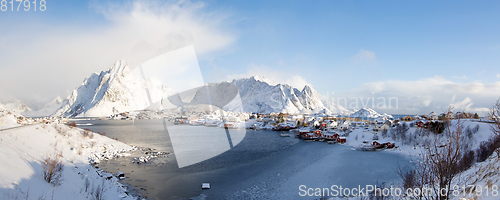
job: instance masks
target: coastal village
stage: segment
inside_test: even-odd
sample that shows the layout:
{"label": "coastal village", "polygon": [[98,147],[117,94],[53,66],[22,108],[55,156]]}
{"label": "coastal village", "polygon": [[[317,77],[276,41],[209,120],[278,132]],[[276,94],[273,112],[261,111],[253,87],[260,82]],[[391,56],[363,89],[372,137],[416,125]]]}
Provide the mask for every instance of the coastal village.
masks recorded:
{"label": "coastal village", "polygon": [[[379,114],[375,111],[369,108],[363,108],[351,114],[343,115],[328,115],[323,113],[309,114],[229,112],[219,110],[215,111],[195,112],[176,112],[152,111],[146,110],[122,113],[103,118],[95,118],[99,120],[128,120],[159,119],[163,118],[176,125],[200,126],[224,128],[225,129],[244,129],[277,131],[281,137],[295,137],[308,142],[316,141],[331,144],[336,144],[338,143],[350,145],[356,150],[371,151],[398,147],[394,137],[387,136],[389,132],[403,126],[408,129],[412,128],[414,129],[438,131],[442,132],[444,130],[437,130],[443,119],[447,116],[452,119],[468,119],[478,121],[488,122],[488,119],[480,118],[478,114],[467,113],[463,112],[451,113],[443,113],[439,114],[432,112],[427,115],[401,116],[397,118],[387,114]],[[34,118],[24,117],[20,115],[16,118],[16,122],[19,126],[38,124],[68,124],[70,119],[66,117],[52,117]],[[359,134],[353,137],[350,137],[353,132]]]}
{"label": "coastal village", "polygon": [[[371,151],[399,147],[395,140],[397,136],[388,137],[388,132],[396,132],[395,130],[403,126],[407,129],[434,131],[442,132],[444,128],[442,123],[445,117],[453,119],[466,119],[478,121],[489,121],[486,119],[481,119],[477,113],[455,112],[457,113],[443,113],[439,114],[432,112],[427,115],[403,115],[396,117],[386,114],[380,114],[369,108],[363,108],[351,114],[339,115],[328,115],[323,113],[309,114],[265,113],[228,112],[219,110],[215,111],[195,112],[150,112],[144,111],[138,112],[122,113],[108,117],[107,119],[124,120],[149,119],[155,119],[163,118],[176,125],[202,126],[223,128],[228,129],[241,129],[268,130],[277,131],[281,137],[295,137],[303,140],[307,142],[316,141],[331,144],[341,143],[351,146],[356,150]],[[350,137],[353,132],[358,135]]]}

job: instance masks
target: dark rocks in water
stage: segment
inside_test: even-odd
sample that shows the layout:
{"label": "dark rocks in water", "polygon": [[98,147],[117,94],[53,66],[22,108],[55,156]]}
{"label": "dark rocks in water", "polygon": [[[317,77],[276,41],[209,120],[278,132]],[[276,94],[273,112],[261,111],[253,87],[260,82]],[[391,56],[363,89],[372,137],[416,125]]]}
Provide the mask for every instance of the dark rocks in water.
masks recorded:
{"label": "dark rocks in water", "polygon": [[160,156],[163,157],[165,157],[170,153],[166,152],[153,152],[147,151],[142,153],[147,155],[148,156],[144,156],[133,158],[133,163],[141,164],[150,162],[151,160]]}
{"label": "dark rocks in water", "polygon": [[105,179],[108,180],[112,179],[114,177],[110,174],[106,174],[108,173],[104,174]]}

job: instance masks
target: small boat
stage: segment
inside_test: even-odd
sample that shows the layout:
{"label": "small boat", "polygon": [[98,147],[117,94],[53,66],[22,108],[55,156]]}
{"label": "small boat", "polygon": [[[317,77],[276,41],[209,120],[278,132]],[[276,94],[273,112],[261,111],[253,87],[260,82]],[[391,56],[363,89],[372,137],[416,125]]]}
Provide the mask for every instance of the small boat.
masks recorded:
{"label": "small boat", "polygon": [[255,124],[253,124],[247,128],[251,129],[258,130],[259,126],[256,122]]}
{"label": "small boat", "polygon": [[175,117],[174,123],[175,125],[188,124],[189,122],[188,118],[186,117],[177,117],[176,119]]}
{"label": "small boat", "polygon": [[226,122],[224,125],[224,128],[227,129],[236,129],[239,127],[234,123],[230,122]]}
{"label": "small boat", "polygon": [[210,189],[210,183],[202,183],[202,189]]}
{"label": "small boat", "polygon": [[290,137],[290,135],[286,133],[281,133],[280,136],[283,137]]}
{"label": "small boat", "polygon": [[313,133],[306,133],[308,134],[300,135],[300,137],[301,139],[306,140],[318,140],[319,138]]}
{"label": "small boat", "polygon": [[280,124],[275,126],[271,129],[274,131],[288,131],[293,129],[297,129],[296,128],[295,126],[291,126],[288,124],[284,125],[286,124]]}

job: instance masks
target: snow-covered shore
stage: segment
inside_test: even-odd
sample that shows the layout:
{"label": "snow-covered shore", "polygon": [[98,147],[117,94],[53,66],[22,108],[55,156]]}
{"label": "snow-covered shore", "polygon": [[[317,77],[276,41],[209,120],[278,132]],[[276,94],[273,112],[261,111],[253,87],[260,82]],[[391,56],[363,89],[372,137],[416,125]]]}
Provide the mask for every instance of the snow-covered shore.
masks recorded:
{"label": "snow-covered shore", "polygon": [[[352,130],[347,137],[347,142],[343,145],[347,145],[353,147],[357,147],[363,144],[364,140],[371,144],[376,134],[377,141],[382,142],[387,142],[395,143],[398,148],[384,150],[384,151],[396,153],[412,157],[419,157],[424,149],[426,137],[417,136],[416,137],[411,144],[402,144],[402,140],[394,140],[389,136],[384,137],[381,131],[372,131],[373,126],[370,126],[367,130],[366,127],[357,127]],[[468,127],[473,128],[478,126],[479,128],[477,132],[473,134],[473,138],[471,138],[470,145],[471,143],[470,149],[477,149],[482,141],[486,141],[492,137],[492,134],[490,124],[481,122],[474,120],[465,119],[460,121],[461,125],[464,129]],[[402,122],[408,124],[408,130],[406,134],[410,136],[411,133],[413,137],[415,137],[413,134],[417,131],[418,127],[416,126],[410,127],[410,122]],[[458,122],[458,120],[452,120],[452,126],[455,126]],[[431,135],[429,139],[433,139],[434,135]]]}
{"label": "snow-covered shore", "polygon": [[[338,156],[339,148],[347,148],[354,151],[355,147],[362,145],[364,140],[370,144],[376,134],[379,142],[383,142],[388,141],[396,144],[399,148],[387,149],[381,151],[393,154],[398,154],[407,158],[410,163],[417,162],[426,151],[425,146],[425,136],[417,136],[418,139],[405,144],[399,139],[394,140],[389,136],[383,137],[380,132],[372,131],[372,127],[359,126],[351,131],[347,136],[347,142],[343,144],[331,145],[321,144],[324,142],[312,142],[309,144],[301,144],[299,148],[300,153],[291,153],[286,156],[282,156],[285,160],[279,162],[308,163],[301,167],[290,169],[294,165],[286,164],[278,170],[271,168],[266,168],[269,174],[274,174],[272,179],[261,178],[270,175],[261,176],[255,181],[247,180],[248,188],[238,189],[233,193],[232,191],[227,194],[218,194],[213,191],[206,191],[197,198],[203,199],[219,195],[226,195],[225,198],[232,199],[249,198],[258,199],[262,198],[285,199],[291,199],[298,198],[297,193],[298,183],[306,185],[315,185],[321,187],[325,187],[331,185],[333,181],[324,175],[331,174],[338,166],[339,160]],[[457,185],[478,185],[484,188],[489,184],[490,190],[489,196],[481,195],[481,199],[496,199],[499,197],[491,195],[492,185],[497,185],[500,180],[497,172],[500,165],[499,160],[495,152],[489,159],[483,162],[477,163],[471,168],[461,173],[454,183]],[[479,147],[480,143],[491,138],[492,132],[490,128],[490,124],[468,119],[466,120],[453,120],[450,126],[454,126],[460,121],[464,130],[468,127],[472,129],[478,127],[478,131],[473,131],[470,140],[470,149],[475,150]],[[408,123],[409,130],[407,132],[408,136],[412,136],[417,130],[417,126],[410,127],[408,122],[401,123]],[[370,167],[371,170],[381,170],[382,168],[374,166],[382,163],[374,162]],[[396,187],[401,187],[397,176],[395,182],[387,183]],[[327,199],[359,199],[359,197],[344,198],[327,197]],[[320,199],[319,195],[310,197],[299,197],[306,199]],[[358,152],[364,155],[376,155],[372,152]],[[343,171],[343,173],[352,173],[353,169]],[[453,199],[459,199],[463,196],[453,196]],[[305,161],[305,158],[310,159],[315,157],[314,161],[311,160]],[[360,160],[351,160],[348,162],[360,162]],[[376,180],[376,178],[372,178],[364,177],[365,179]],[[313,154],[308,154],[305,152],[317,152]],[[310,147],[315,150],[304,150]],[[365,171],[359,170],[359,174]],[[362,183],[359,179],[356,183]],[[319,148],[330,147],[320,150]],[[394,197],[391,199],[398,199],[398,197]],[[432,134],[430,139],[434,139]],[[446,139],[443,135],[441,139]],[[296,151],[293,147],[291,150]],[[317,156],[320,154],[324,156]]]}
{"label": "snow-covered shore", "polygon": [[[458,174],[457,177],[452,184],[460,187],[461,194],[456,196],[454,194],[450,199],[473,199],[478,198],[488,200],[499,199],[499,193],[492,193],[492,190],[498,191],[500,179],[498,170],[500,167],[500,157],[494,152],[486,161],[474,163],[471,168]],[[403,155],[406,156],[414,162],[418,162],[422,155],[426,153],[427,150],[423,142],[425,138],[419,138],[420,141],[415,141],[410,144],[402,144],[400,140],[394,140],[389,137],[382,137],[380,132],[372,131],[363,127],[359,127],[354,129],[347,137],[347,143],[343,144],[354,148],[362,145],[364,141],[372,142],[375,135],[379,136],[377,140],[383,142],[387,141],[395,143],[398,148],[388,149],[382,151]],[[466,119],[464,120],[452,120],[451,123],[452,128],[460,122],[463,130],[469,127],[474,129],[477,125],[478,131],[473,133],[472,139],[470,137],[469,148],[472,150],[476,151],[482,142],[487,141],[494,136],[493,135],[490,124],[476,120]],[[472,192],[470,196],[468,191],[467,195],[463,195],[464,192],[461,187],[463,186],[467,187],[472,185],[479,186],[479,191],[482,187],[482,195],[477,191]],[[408,133],[413,133],[417,130],[417,126],[409,128]],[[349,199],[360,199],[356,197],[348,198]],[[340,199],[338,198],[326,198],[329,199]],[[409,124],[411,122],[405,122]],[[490,189],[485,189],[487,187]],[[486,193],[490,190],[488,194]]]}
{"label": "snow-covered shore", "polygon": [[[93,167],[90,163],[97,163],[101,160],[109,159],[120,156],[127,156],[126,152],[134,149],[133,147],[123,143],[98,134],[60,124],[37,124],[29,126],[23,126],[8,130],[0,131],[0,159],[2,163],[0,167],[0,199],[95,199],[95,191],[100,190],[103,199],[136,199],[126,193],[126,188],[118,182],[118,178]],[[62,175],[62,184],[54,185],[45,181],[43,177],[43,166],[44,160],[49,157],[53,159],[57,157],[63,166]],[[3,112],[0,119],[5,127],[13,127],[18,126],[14,116]]]}

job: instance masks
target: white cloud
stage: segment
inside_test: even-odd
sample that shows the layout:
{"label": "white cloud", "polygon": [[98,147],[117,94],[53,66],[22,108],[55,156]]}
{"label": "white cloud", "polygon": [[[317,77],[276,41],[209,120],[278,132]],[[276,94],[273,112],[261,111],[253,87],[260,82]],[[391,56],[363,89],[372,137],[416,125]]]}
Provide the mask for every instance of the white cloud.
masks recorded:
{"label": "white cloud", "polygon": [[301,89],[306,85],[308,85],[312,87],[312,84],[308,83],[305,79],[300,76],[296,75],[294,75],[285,81],[285,83],[292,86],[293,87]]}
{"label": "white cloud", "polygon": [[432,101],[433,100],[428,99],[424,99],[426,100],[422,100],[424,101],[422,102],[425,107],[428,107]]}
{"label": "white cloud", "polygon": [[467,96],[464,100],[456,102],[455,99],[456,96],[455,95],[452,99],[451,103],[448,105],[454,109],[463,110],[469,110],[473,104],[472,100],[468,97]]}
{"label": "white cloud", "polygon": [[467,76],[465,75],[461,75],[463,76],[451,76],[454,78],[459,79],[468,80]]}
{"label": "white cloud", "polygon": [[[359,102],[358,106],[365,104],[382,113],[403,114],[427,114],[433,111],[439,113],[445,111],[451,106],[456,111],[476,112],[483,117],[488,113],[490,107],[500,96],[500,82],[486,84],[477,82],[463,83],[457,83],[440,76],[433,77],[413,81],[401,80],[390,80],[364,83],[359,87],[348,92],[338,93],[326,96],[330,102],[338,103],[348,109],[351,109],[352,97]],[[288,83],[298,88],[309,83],[302,77],[270,68],[263,65],[257,65],[251,64],[246,73],[230,76],[227,79],[248,77],[252,75],[260,75],[270,79],[277,83]],[[386,107],[379,107],[378,103],[385,101]]]}
{"label": "white cloud", "polygon": [[365,63],[370,64],[374,64],[376,61],[377,60],[375,52],[368,50],[361,49],[359,52],[354,55],[351,59],[354,63],[361,64]]}
{"label": "white cloud", "polygon": [[496,77],[499,78],[500,78],[500,74],[497,74]]}
{"label": "white cloud", "polygon": [[467,112],[479,112],[479,114],[484,116],[493,103],[500,97],[500,82],[487,84],[475,82],[465,83],[457,83],[446,79],[440,76],[412,81],[392,80],[365,83],[357,89],[347,93],[337,95],[340,97],[359,97],[363,98],[374,97],[376,98],[381,97],[387,99],[392,97],[397,98],[399,106],[388,109],[383,109],[379,112],[406,114],[425,114],[432,111],[439,112],[446,110],[449,106],[453,106],[457,110],[464,110]]}
{"label": "white cloud", "polygon": [[306,79],[296,74],[295,74],[288,70],[277,70],[272,68],[265,65],[258,65],[253,63],[248,66],[246,73],[229,75],[226,78],[226,80],[230,80],[242,78],[247,78],[251,76],[256,76],[256,75],[264,77],[269,80],[270,83],[274,85],[279,83],[283,84],[287,84],[300,90],[306,85],[313,87],[312,83],[307,82]]}
{"label": "white cloud", "polygon": [[236,38],[227,27],[229,16],[228,11],[207,11],[206,6],[200,2],[193,3],[188,1],[169,2],[149,1],[134,1],[123,3],[119,5],[109,4],[103,4],[99,1],[93,1],[90,7],[106,20],[79,26],[73,23],[55,22],[39,22],[19,27],[23,28],[3,30],[0,34],[1,53],[0,66],[2,72],[0,94],[12,94],[22,99],[44,96],[46,101],[62,93],[67,93],[81,83],[91,73],[109,69],[115,61],[122,59],[127,61],[132,68],[149,59],[175,49],[187,46],[193,45],[198,55],[221,50],[231,45]]}

